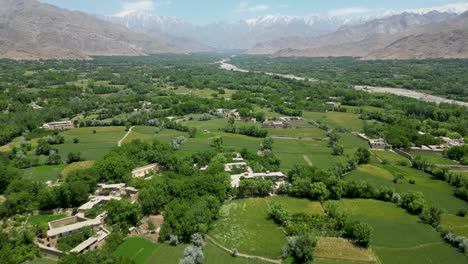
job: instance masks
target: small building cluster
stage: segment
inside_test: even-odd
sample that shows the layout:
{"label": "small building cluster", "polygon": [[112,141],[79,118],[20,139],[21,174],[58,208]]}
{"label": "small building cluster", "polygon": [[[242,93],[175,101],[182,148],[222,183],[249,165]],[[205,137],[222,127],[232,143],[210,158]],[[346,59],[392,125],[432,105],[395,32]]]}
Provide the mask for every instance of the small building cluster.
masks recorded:
{"label": "small building cluster", "polygon": [[128,187],[123,184],[98,184],[96,192],[90,196],[88,202],[79,207],[76,215],[52,221],[48,223],[48,230],[45,237],[40,237],[36,240],[39,247],[44,254],[49,257],[58,258],[64,255],[65,253],[57,249],[57,244],[59,239],[75,233],[80,232],[86,228],[92,229],[96,234],[82,242],[74,248],[70,250],[70,253],[81,253],[101,247],[105,242],[106,237],[111,233],[103,226],[108,213],[104,211],[93,219],[88,219],[85,215],[86,211],[95,208],[112,200],[121,200],[123,196],[129,196],[133,203],[137,200],[138,190],[132,187]]}
{"label": "small building cluster", "polygon": [[60,130],[71,129],[75,127],[72,121],[60,121],[56,122],[52,122],[43,124],[43,125],[41,128],[48,130]]}
{"label": "small building cluster", "polygon": [[301,117],[281,117],[277,118],[269,119],[263,122],[262,127],[265,128],[277,128],[275,129],[282,128],[288,128],[292,126],[292,123],[297,122],[299,122],[303,120]]}
{"label": "small building cluster", "polygon": [[237,109],[226,109],[220,108],[215,110],[215,113],[219,115],[224,115],[224,117],[228,118],[232,117],[237,121],[241,120],[241,116],[240,115],[237,111]]}
{"label": "small building cluster", "polygon": [[249,165],[245,162],[243,160],[239,153],[236,153],[236,157],[233,160],[238,162],[228,163],[225,164],[225,172],[231,172],[234,168],[246,170],[244,172],[239,174],[235,174],[231,175],[231,186],[236,188],[239,187],[240,181],[244,179],[268,179],[272,180],[275,184],[274,189],[277,190],[281,184],[285,183],[287,179],[287,176],[281,172],[263,172],[255,173]]}
{"label": "small building cluster", "polygon": [[457,146],[461,146],[465,144],[464,140],[463,138],[457,139],[453,139],[448,137],[444,137],[443,136],[439,137],[441,141],[441,144],[437,145],[423,145],[420,147],[412,147],[409,149],[413,150],[431,152],[442,152],[445,150],[444,149],[453,147]]}
{"label": "small building cluster", "polygon": [[384,150],[391,147],[383,138],[372,139],[368,138],[365,134],[361,133],[355,133],[358,137],[368,142],[368,143],[372,149],[383,150]]}

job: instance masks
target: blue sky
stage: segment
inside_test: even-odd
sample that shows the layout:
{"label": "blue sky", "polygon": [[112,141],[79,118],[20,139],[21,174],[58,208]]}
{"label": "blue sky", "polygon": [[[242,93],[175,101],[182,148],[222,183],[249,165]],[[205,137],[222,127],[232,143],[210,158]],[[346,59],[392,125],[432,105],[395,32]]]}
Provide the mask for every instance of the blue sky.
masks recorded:
{"label": "blue sky", "polygon": [[40,0],[65,8],[83,11],[94,14],[108,15],[124,13],[137,10],[162,15],[179,17],[197,24],[205,24],[218,21],[243,19],[263,15],[280,15],[303,16],[313,15],[330,16],[372,16],[405,10],[414,10],[418,11],[432,9],[443,10],[454,10],[461,11],[468,10],[468,0],[351,0],[227,0]]}

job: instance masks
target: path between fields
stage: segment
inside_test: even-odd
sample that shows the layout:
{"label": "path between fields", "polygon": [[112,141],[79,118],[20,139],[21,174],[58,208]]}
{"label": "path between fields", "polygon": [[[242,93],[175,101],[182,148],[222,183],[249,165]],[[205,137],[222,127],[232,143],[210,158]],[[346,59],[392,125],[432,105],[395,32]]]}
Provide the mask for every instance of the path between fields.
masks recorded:
{"label": "path between fields", "polygon": [[[259,256],[251,255],[240,253],[238,253],[237,256],[238,257],[246,258],[251,259],[259,259],[268,262],[277,264],[281,264],[283,260],[279,259],[272,259]],[[230,254],[232,254],[232,250],[229,249],[220,244],[213,238],[208,235],[205,236],[205,237],[216,246],[221,249],[229,253]]]}
{"label": "path between fields", "polygon": [[307,155],[303,155],[304,160],[306,161],[309,166],[313,166],[313,163],[312,162]]}
{"label": "path between fields", "polygon": [[130,127],[128,131],[118,143],[118,147],[121,147],[122,143],[128,136],[132,131],[132,129],[135,127],[133,126],[131,127]]}

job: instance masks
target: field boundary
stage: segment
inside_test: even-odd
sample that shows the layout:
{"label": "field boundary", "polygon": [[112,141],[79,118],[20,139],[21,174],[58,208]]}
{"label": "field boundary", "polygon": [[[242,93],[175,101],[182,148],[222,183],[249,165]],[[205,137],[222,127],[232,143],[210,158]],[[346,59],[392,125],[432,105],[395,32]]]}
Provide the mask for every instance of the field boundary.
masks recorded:
{"label": "field boundary", "polygon": [[[254,255],[250,255],[241,253],[239,253],[235,256],[249,259],[257,259],[272,263],[279,264],[281,264],[283,260],[279,259],[272,259],[264,257]],[[233,251],[227,248],[219,243],[213,238],[208,235],[204,236],[212,243],[217,247],[230,254],[231,256],[233,253]]]}

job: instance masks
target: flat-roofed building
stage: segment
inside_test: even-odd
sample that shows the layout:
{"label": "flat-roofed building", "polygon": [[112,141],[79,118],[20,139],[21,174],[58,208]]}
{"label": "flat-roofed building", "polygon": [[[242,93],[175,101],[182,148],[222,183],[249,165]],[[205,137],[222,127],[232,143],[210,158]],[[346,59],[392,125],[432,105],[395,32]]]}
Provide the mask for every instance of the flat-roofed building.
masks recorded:
{"label": "flat-roofed building", "polygon": [[136,168],[132,170],[132,177],[137,178],[143,177],[155,171],[159,171],[160,167],[159,168],[159,164],[153,163],[155,164],[150,164],[142,167]]}
{"label": "flat-roofed building", "polygon": [[75,127],[72,121],[58,121],[56,122],[52,122],[43,124],[42,128],[44,129],[51,130],[60,130],[71,129]]}

